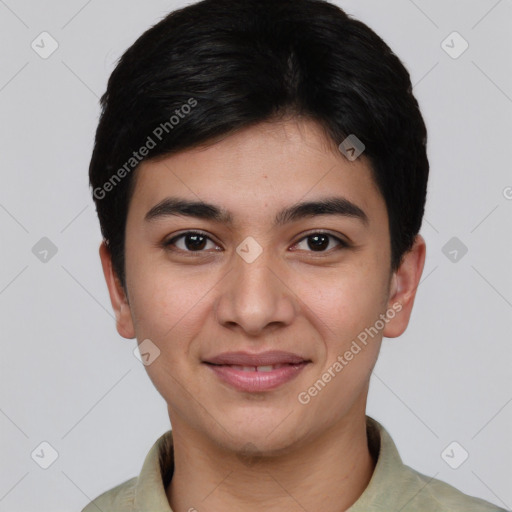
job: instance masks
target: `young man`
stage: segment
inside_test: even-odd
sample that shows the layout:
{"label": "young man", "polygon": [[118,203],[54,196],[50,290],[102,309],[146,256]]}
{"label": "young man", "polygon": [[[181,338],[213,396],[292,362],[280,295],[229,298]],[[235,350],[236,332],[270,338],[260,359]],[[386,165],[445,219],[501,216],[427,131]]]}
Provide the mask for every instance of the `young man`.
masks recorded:
{"label": "young man", "polygon": [[83,511],[312,511],[495,511],[499,508],[404,466],[386,429],[365,414],[370,377],[384,337],[399,337],[407,327],[425,259],[425,242],[419,234],[427,189],[426,129],[406,69],[381,39],[366,26],[327,2],[315,0],[206,0],[174,12],[142,35],[121,59],[108,82],[90,168],[90,179],[104,240],[99,251],[120,335],[137,339],[150,378],[167,403],[172,429],[158,439],[147,455],[140,475],[101,495]]}

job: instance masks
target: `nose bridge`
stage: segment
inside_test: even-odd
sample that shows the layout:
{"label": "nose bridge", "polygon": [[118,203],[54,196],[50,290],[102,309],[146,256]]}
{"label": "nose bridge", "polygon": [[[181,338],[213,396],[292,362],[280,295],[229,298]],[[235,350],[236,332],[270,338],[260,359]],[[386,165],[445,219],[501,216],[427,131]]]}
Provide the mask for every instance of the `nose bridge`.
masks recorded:
{"label": "nose bridge", "polygon": [[[263,254],[254,261],[250,263],[242,259],[236,262],[234,271],[235,287],[234,289],[240,303],[245,301],[250,302],[258,298],[263,299],[267,302],[275,301],[278,290],[274,282],[276,278],[275,261],[273,265],[269,254]],[[272,272],[272,265],[275,267]]]}
{"label": "nose bridge", "polygon": [[[296,310],[292,293],[285,284],[285,275],[279,276],[281,267],[269,251],[262,251],[255,259],[243,257],[255,249],[249,247],[247,252],[234,255],[233,266],[222,292],[217,309],[218,321],[226,325],[238,324],[243,330],[252,333],[260,332],[269,324],[289,324],[292,320]],[[238,252],[244,248],[242,243]]]}

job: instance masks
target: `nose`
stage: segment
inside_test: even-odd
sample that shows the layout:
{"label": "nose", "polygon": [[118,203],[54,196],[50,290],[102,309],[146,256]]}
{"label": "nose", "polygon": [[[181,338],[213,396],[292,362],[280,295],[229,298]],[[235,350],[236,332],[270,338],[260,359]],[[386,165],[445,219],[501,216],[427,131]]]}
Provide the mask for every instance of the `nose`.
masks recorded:
{"label": "nose", "polygon": [[226,328],[242,330],[245,335],[256,336],[264,334],[291,324],[299,310],[297,298],[289,286],[286,270],[264,252],[254,261],[249,263],[235,253],[232,271],[220,282],[221,292],[216,303],[216,317],[218,322]]}

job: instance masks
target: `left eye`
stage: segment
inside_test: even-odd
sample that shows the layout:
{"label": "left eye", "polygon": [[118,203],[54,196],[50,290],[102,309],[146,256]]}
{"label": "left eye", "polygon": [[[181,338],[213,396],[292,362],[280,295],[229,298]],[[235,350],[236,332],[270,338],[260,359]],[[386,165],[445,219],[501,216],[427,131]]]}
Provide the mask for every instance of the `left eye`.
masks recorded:
{"label": "left eye", "polygon": [[327,252],[325,248],[329,247],[330,243],[329,239],[333,240],[338,242],[338,246],[345,247],[349,245],[339,238],[329,234],[320,232],[321,233],[314,233],[310,234],[305,237],[298,243],[293,247],[298,247],[302,243],[307,243],[308,248],[309,248],[314,252]]}

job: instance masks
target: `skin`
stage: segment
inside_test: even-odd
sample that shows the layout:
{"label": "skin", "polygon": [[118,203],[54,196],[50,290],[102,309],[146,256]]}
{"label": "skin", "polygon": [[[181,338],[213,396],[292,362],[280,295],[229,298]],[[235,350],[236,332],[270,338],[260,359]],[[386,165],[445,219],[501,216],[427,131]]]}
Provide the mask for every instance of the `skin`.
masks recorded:
{"label": "skin", "polygon": [[[153,341],[161,355],[146,367],[150,378],[167,403],[173,431],[175,470],[166,494],[174,512],[190,510],[286,511],[317,510],[339,512],[353,505],[368,484],[375,466],[367,446],[365,413],[369,382],[383,337],[399,337],[407,327],[425,260],[425,242],[419,234],[398,270],[392,273],[387,207],[372,178],[370,165],[364,154],[351,163],[313,120],[290,119],[259,124],[200,147],[154,161],[145,161],[138,169],[126,225],[126,294],[113,271],[109,251],[103,243],[99,253],[121,337]],[[286,350],[312,360],[297,377],[274,390],[257,393],[240,392],[221,381],[201,360],[229,351],[263,352],[269,350]],[[278,211],[297,202],[334,196],[347,197],[367,214],[368,224],[349,216],[323,215],[300,219],[280,227],[272,222]],[[145,221],[146,212],[170,195],[192,200],[202,200],[229,210],[233,217],[233,225],[182,216],[167,216]],[[402,308],[326,386],[305,405],[298,402],[298,393],[308,390],[364,330],[395,304]],[[248,264],[235,250],[250,235],[264,250],[254,262]],[[191,229],[202,230],[208,237],[198,253],[184,236],[167,248],[163,243]],[[333,238],[319,251],[307,241],[320,229],[351,244],[346,248]]]}

